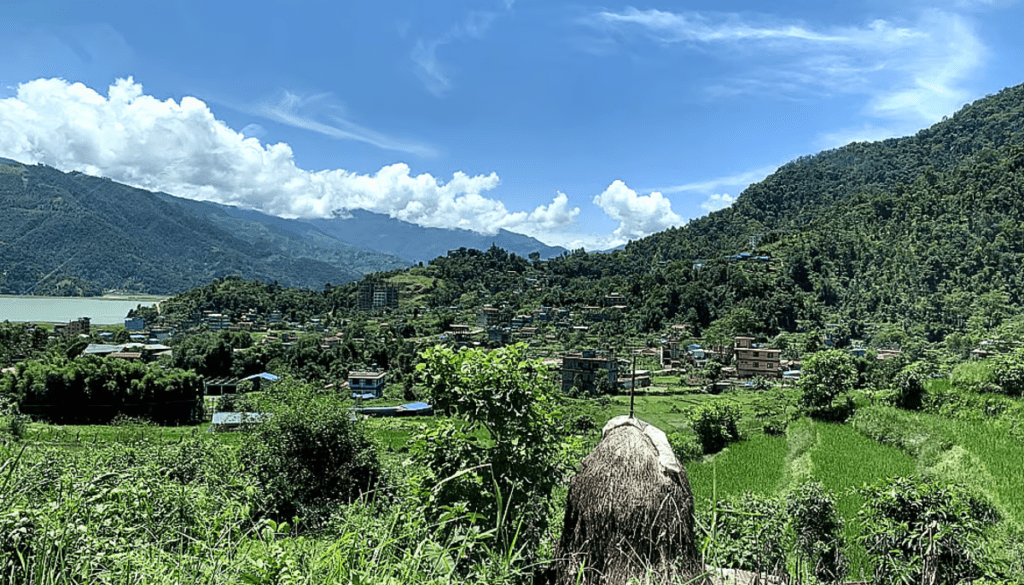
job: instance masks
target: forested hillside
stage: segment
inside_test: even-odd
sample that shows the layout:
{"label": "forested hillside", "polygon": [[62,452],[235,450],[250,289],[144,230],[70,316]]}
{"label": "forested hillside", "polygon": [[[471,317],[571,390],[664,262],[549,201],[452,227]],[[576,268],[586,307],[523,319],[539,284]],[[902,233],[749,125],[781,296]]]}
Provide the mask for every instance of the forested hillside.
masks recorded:
{"label": "forested hillside", "polygon": [[[283,230],[211,221],[194,211],[186,201],[75,172],[67,173],[41,165],[25,165],[9,160],[0,161],[0,292],[22,294],[90,295],[109,290],[156,293],[180,292],[230,274],[296,286],[321,288],[325,282],[345,282],[358,279],[365,272],[405,265],[398,258],[364,251],[351,252],[351,247],[339,242],[318,256],[290,242]],[[367,266],[366,256],[375,256]]]}

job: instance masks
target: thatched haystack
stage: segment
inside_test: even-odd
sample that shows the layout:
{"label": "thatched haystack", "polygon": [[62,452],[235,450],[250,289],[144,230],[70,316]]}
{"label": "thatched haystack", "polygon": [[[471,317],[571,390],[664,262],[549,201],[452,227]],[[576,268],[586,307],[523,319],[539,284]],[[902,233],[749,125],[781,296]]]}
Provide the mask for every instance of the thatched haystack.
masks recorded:
{"label": "thatched haystack", "polygon": [[601,443],[583,460],[580,472],[571,480],[562,535],[556,551],[554,570],[556,584],[623,585],[633,579],[643,583],[704,583],[703,568],[695,542],[692,493],[685,471],[673,453],[664,432],[635,418],[621,416],[613,419],[604,427]]}

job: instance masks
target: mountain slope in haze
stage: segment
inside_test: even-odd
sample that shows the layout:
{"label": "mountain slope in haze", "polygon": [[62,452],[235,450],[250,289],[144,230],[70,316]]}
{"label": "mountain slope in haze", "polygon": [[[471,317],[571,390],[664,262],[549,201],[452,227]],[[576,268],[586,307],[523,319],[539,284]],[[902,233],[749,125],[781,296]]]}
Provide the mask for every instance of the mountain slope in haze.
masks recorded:
{"label": "mountain slope in haze", "polygon": [[67,173],[42,165],[26,165],[6,159],[0,161],[0,284],[0,292],[20,294],[96,294],[108,290],[160,293],[183,291],[230,274],[296,286],[318,288],[326,282],[339,283],[360,279],[360,271],[312,258],[295,256],[276,244],[273,237],[249,242],[202,216],[181,200],[75,172]]}
{"label": "mountain slope in haze", "polygon": [[468,230],[456,229],[427,228],[364,210],[349,210],[347,218],[314,219],[302,220],[324,233],[344,242],[391,254],[418,262],[426,262],[437,257],[446,255],[448,251],[461,248],[487,250],[493,245],[525,258],[535,251],[544,259],[559,255],[568,250],[560,247],[547,245],[531,237],[503,230],[492,236],[482,235]]}
{"label": "mountain slope in haze", "polygon": [[351,269],[361,274],[399,269],[412,265],[412,261],[385,252],[375,251],[366,247],[345,242],[324,233],[309,223],[301,220],[287,219],[269,215],[256,211],[209,202],[183,199],[164,194],[157,195],[189,208],[194,213],[259,248],[277,248],[295,257],[319,260]]}

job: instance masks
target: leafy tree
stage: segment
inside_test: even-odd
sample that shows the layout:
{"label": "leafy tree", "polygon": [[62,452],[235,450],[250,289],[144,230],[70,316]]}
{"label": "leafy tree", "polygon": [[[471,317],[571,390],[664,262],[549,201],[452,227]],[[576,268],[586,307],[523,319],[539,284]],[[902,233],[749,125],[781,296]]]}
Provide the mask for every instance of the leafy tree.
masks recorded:
{"label": "leafy tree", "polygon": [[193,371],[202,376],[209,377],[225,376],[230,375],[233,356],[233,348],[219,335],[209,332],[190,336],[175,342],[173,346],[173,363],[174,367]]}
{"label": "leafy tree", "polygon": [[564,464],[559,459],[558,415],[554,385],[541,361],[525,359],[526,344],[520,343],[496,350],[464,349],[457,351],[440,346],[425,349],[417,366],[436,409],[453,415],[414,435],[410,450],[416,460],[430,471],[423,481],[424,493],[432,513],[439,515],[444,510],[457,509],[484,516],[487,526],[502,526],[498,536],[507,544],[518,536],[519,542],[536,543],[547,523],[546,505],[560,479]]}
{"label": "leafy tree", "polygon": [[857,370],[852,357],[842,350],[828,350],[811,355],[804,363],[797,386],[801,393],[799,404],[813,416],[827,416],[835,414],[836,400],[845,397],[853,389],[857,379]]}

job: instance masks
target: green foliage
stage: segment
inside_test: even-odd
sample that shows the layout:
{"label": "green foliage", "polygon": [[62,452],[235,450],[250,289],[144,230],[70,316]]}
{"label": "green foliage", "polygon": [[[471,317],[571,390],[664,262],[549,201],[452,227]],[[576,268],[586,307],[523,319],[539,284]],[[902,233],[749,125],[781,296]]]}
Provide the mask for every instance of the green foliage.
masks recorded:
{"label": "green foliage", "polygon": [[422,484],[430,509],[439,516],[445,510],[463,510],[484,520],[485,526],[497,528],[501,542],[536,543],[546,526],[546,506],[554,487],[559,483],[564,462],[559,461],[558,410],[554,399],[555,388],[540,360],[525,360],[526,345],[517,344],[492,351],[469,349],[457,351],[439,346],[424,349],[417,367],[423,378],[435,408],[453,415],[414,435],[410,450],[414,460],[429,471]]}
{"label": "green foliage", "polygon": [[684,462],[700,459],[704,453],[702,446],[698,438],[691,434],[679,432],[675,432],[667,435],[669,443],[675,455],[680,462]]}
{"label": "green foliage", "polygon": [[804,361],[800,378],[797,385],[801,393],[799,404],[813,416],[824,418],[834,415],[837,404],[837,399],[845,398],[853,389],[857,379],[857,372],[852,356],[840,350],[828,350],[814,354]]}
{"label": "green foliage", "polygon": [[715,503],[714,508],[698,514],[697,525],[705,528],[705,549],[708,562],[714,566],[735,568],[783,576],[786,572],[786,558],[789,548],[786,530],[787,520],[784,501],[778,496],[757,495],[751,492],[745,492],[741,495],[723,499]]}
{"label": "green foliage", "polygon": [[956,583],[978,578],[982,575],[981,558],[983,554],[982,541],[983,530],[998,521],[999,515],[991,504],[962,486],[914,477],[898,477],[885,480],[860,490],[866,502],[860,514],[864,528],[860,541],[877,564],[874,579],[874,583]]}
{"label": "green foliage", "polygon": [[953,389],[960,392],[977,394],[996,391],[995,362],[988,360],[983,361],[971,361],[962,363],[955,367],[951,373],[950,378]]}
{"label": "green foliage", "polygon": [[179,340],[173,345],[173,363],[174,367],[193,371],[205,377],[217,377],[230,375],[233,356],[233,349],[222,336],[211,332],[194,335],[190,335]]}
{"label": "green foliage", "polygon": [[738,407],[720,402],[712,402],[697,407],[690,415],[691,423],[704,454],[712,454],[722,450],[729,443],[740,439],[738,425],[741,415]]}
{"label": "green foliage", "polygon": [[892,404],[900,408],[914,410],[921,408],[926,389],[926,384],[935,372],[934,366],[927,362],[919,361],[906,366],[896,375],[892,385]]}
{"label": "green foliage", "polygon": [[69,360],[59,355],[46,360],[32,360],[20,364],[16,372],[0,377],[0,394],[16,399],[22,412],[58,422],[108,422],[119,414],[148,418],[163,424],[186,424],[197,420],[202,412],[203,382],[195,373],[174,369],[165,370],[158,365],[89,356]]}
{"label": "green foliage", "polygon": [[996,385],[1001,393],[1016,397],[1024,394],[1024,349],[1018,348],[1011,353],[999,355],[992,359],[994,365],[993,370]]}
{"label": "green foliage", "polygon": [[376,487],[381,479],[381,470],[374,447],[356,421],[351,420],[347,408],[348,404],[335,393],[319,393],[308,386],[289,380],[281,380],[275,385],[273,395],[259,405],[265,416],[261,422],[248,425],[240,456],[245,468],[257,481],[266,505],[276,519],[290,520],[297,515],[309,526],[316,526],[325,520],[336,506],[350,501]]}
{"label": "green foliage", "polygon": [[834,494],[828,491],[818,481],[807,481],[786,495],[785,509],[795,541],[795,549],[801,561],[811,568],[811,572],[817,580],[829,583],[840,583],[847,572],[847,562],[844,554],[843,523],[836,507],[837,502]]}

